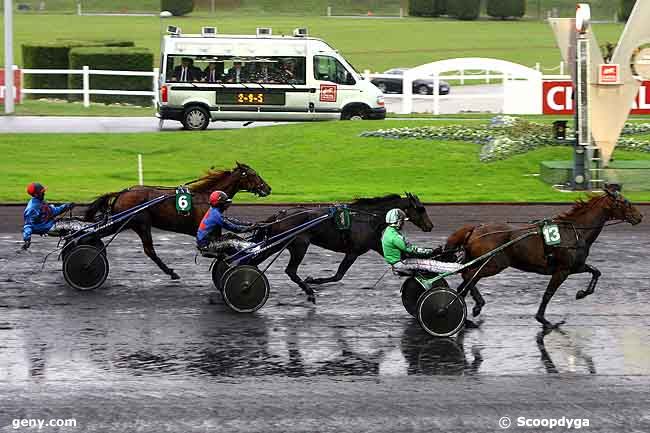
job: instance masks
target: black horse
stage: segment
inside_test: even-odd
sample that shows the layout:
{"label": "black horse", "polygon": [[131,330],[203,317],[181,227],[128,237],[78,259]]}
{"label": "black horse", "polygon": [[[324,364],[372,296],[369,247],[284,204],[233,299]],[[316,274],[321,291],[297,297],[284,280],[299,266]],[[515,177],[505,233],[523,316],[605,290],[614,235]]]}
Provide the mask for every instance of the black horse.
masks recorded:
{"label": "black horse", "polygon": [[[314,290],[309,286],[339,281],[359,256],[371,250],[383,255],[381,243],[382,232],[386,228],[385,215],[390,209],[397,208],[404,210],[410,221],[423,231],[430,232],[433,226],[422,203],[416,195],[406,193],[406,198],[395,194],[374,198],[365,198],[356,200],[349,205],[351,213],[351,225],[349,230],[340,230],[332,218],[297,236],[287,247],[290,253],[290,260],[285,271],[292,281],[299,285],[308,296],[308,300],[315,302]],[[346,253],[335,275],[330,277],[304,280],[298,276],[297,271],[311,243],[334,252]],[[326,213],[328,209],[293,208],[283,211],[264,222],[268,223],[266,235],[271,236],[280,234]],[[267,258],[270,254],[264,254],[254,260],[257,265]]]}

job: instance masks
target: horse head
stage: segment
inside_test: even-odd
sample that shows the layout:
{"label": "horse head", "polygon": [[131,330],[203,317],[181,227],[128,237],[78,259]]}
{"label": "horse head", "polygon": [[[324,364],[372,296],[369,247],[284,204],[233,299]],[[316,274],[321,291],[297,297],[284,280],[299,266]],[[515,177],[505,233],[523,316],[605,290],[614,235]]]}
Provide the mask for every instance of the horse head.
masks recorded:
{"label": "horse head", "polygon": [[232,172],[240,177],[239,185],[242,190],[247,191],[262,197],[268,196],[271,192],[271,188],[257,172],[248,165],[237,162],[237,166]]}
{"label": "horse head", "polygon": [[407,192],[406,191],[407,206],[402,209],[407,215],[410,221],[422,230],[422,231],[429,232],[433,229],[433,224],[430,219],[423,204],[421,202],[417,195]]}
{"label": "horse head", "polygon": [[643,216],[637,208],[627,199],[621,194],[621,186],[616,184],[607,184],[604,189],[607,199],[604,204],[610,215],[610,219],[628,222],[633,225],[639,224],[642,220]]}

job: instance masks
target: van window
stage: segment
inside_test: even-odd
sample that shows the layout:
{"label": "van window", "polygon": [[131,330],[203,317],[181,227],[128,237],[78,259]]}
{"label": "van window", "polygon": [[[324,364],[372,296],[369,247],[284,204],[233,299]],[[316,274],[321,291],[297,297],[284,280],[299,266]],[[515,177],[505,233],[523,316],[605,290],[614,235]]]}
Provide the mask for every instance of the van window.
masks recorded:
{"label": "van window", "polygon": [[171,82],[243,83],[304,85],[306,81],[306,62],[304,57],[248,57],[208,56],[191,56],[169,55],[167,60],[166,81]]}
{"label": "van window", "polygon": [[336,58],[328,56],[314,56],[314,76],[316,80],[329,81],[339,84],[352,85],[356,84],[356,81],[352,75]]}

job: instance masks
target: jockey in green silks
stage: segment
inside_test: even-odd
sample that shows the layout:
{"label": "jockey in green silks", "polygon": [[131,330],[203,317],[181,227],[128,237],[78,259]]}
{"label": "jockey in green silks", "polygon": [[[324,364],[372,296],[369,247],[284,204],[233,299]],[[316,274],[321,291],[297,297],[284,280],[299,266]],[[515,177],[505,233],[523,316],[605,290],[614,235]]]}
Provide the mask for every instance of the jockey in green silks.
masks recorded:
{"label": "jockey in green silks", "polygon": [[404,224],[408,219],[405,213],[400,209],[392,209],[386,215],[386,222],[388,226],[384,231],[382,237],[382,246],[384,258],[388,264],[390,264],[395,272],[406,274],[411,273],[436,274],[448,272],[454,272],[460,269],[461,265],[457,263],[450,263],[433,260],[431,258],[441,253],[442,247],[435,249],[418,247],[410,244],[401,231]]}

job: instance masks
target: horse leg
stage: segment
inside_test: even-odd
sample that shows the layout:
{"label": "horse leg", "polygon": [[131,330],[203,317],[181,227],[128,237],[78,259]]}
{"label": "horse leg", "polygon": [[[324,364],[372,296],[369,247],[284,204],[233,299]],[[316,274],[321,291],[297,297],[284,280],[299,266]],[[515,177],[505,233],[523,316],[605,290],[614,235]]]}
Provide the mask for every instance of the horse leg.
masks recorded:
{"label": "horse leg", "polygon": [[344,258],[342,262],[341,262],[335,275],[331,277],[323,278],[319,278],[313,279],[310,277],[304,280],[305,283],[318,285],[327,283],[336,282],[340,281],[358,257],[358,255],[353,253],[347,253]]}
{"label": "horse leg", "polygon": [[537,321],[541,323],[545,329],[551,329],[559,327],[563,322],[553,324],[545,319],[545,312],[548,304],[559,286],[567,279],[569,272],[567,271],[559,271],[552,275],[551,279],[544,294],[537,313],[535,317]]}
{"label": "horse leg", "polygon": [[587,272],[591,274],[592,278],[586,290],[579,290],[576,294],[576,299],[579,300],[584,298],[589,295],[593,294],[596,286],[599,279],[602,274],[598,269],[590,265],[585,264],[581,270],[576,273],[582,273]]}
{"label": "horse leg", "polygon": [[[477,317],[481,312],[483,307],[486,303],[480,292],[476,287],[476,285],[480,278],[473,279],[464,280],[458,288],[457,291],[459,293],[465,290],[464,296],[466,297],[467,293],[470,293],[474,301],[475,305],[472,310],[473,317]],[[470,289],[466,290],[468,288]]]}
{"label": "horse leg", "polygon": [[299,266],[303,260],[309,246],[309,242],[298,238],[296,238],[290,245],[288,249],[290,253],[290,260],[285,270],[285,272],[293,282],[297,284],[308,296],[308,300],[315,304],[315,295],[313,290],[298,276],[297,271]]}
{"label": "horse leg", "polygon": [[151,232],[151,224],[141,223],[131,227],[137,233],[141,240],[145,254],[158,265],[158,266],[165,274],[170,275],[172,280],[177,280],[181,277],[177,274],[162,261],[157,255],[154,248]]}

